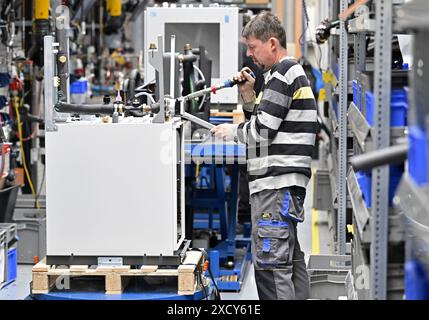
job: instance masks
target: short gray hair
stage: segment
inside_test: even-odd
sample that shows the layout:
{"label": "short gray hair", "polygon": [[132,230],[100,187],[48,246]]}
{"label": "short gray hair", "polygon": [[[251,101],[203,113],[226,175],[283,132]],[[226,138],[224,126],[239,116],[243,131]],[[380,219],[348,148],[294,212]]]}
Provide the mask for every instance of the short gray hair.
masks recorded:
{"label": "short gray hair", "polygon": [[267,11],[263,11],[250,20],[245,26],[242,32],[242,36],[247,39],[251,36],[255,37],[255,38],[264,42],[268,41],[272,37],[277,38],[281,46],[286,49],[286,33],[278,17]]}

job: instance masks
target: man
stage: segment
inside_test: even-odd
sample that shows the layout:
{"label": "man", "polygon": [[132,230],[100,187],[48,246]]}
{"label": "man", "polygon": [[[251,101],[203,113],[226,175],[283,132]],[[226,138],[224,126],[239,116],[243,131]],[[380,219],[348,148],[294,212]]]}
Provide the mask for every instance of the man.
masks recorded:
{"label": "man", "polygon": [[303,206],[306,187],[311,176],[311,155],[315,144],[317,113],[314,97],[303,69],[293,58],[287,57],[285,31],[277,17],[267,12],[262,12],[255,17],[244,27],[242,35],[247,45],[247,53],[265,73],[265,83],[260,98],[256,99],[253,89],[254,79],[244,69],[234,77],[240,82],[239,89],[243,103],[243,109],[253,113],[251,120],[237,125],[223,124],[211,129],[213,134],[226,140],[235,139],[247,144],[247,159],[252,221],[252,255],[258,292],[260,299],[306,299],[309,295],[309,283],[303,253],[300,248],[297,236],[297,223],[304,220]]}

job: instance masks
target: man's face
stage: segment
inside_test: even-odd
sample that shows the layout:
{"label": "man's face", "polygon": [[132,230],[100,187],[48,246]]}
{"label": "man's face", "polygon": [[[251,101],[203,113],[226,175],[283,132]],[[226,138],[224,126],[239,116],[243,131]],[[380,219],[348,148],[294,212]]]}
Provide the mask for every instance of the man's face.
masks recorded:
{"label": "man's face", "polygon": [[272,41],[268,40],[269,41],[264,42],[251,36],[243,40],[247,46],[246,55],[251,58],[255,64],[265,72],[269,70],[273,66],[275,62],[275,57],[273,45]]}

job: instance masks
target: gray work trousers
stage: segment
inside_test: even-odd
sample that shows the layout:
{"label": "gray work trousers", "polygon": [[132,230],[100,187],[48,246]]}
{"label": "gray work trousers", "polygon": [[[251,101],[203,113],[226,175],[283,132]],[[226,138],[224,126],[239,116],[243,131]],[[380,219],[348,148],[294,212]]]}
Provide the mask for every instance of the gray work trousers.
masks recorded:
{"label": "gray work trousers", "polygon": [[285,188],[276,190],[264,190],[252,195],[250,200],[252,220],[252,258],[255,270],[255,277],[259,298],[263,300],[303,300],[309,298],[309,281],[303,253],[298,242],[296,217],[303,217],[303,204],[305,195],[297,196],[293,193],[293,188]]}

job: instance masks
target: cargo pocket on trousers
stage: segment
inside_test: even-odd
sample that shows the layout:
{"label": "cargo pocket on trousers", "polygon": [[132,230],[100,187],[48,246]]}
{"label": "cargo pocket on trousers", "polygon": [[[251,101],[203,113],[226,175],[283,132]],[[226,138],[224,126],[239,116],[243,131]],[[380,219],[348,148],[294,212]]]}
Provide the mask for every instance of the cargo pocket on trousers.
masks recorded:
{"label": "cargo pocket on trousers", "polygon": [[289,260],[289,225],[285,222],[268,222],[264,221],[259,223],[258,226],[256,244],[256,262],[261,265],[274,266],[287,264]]}

